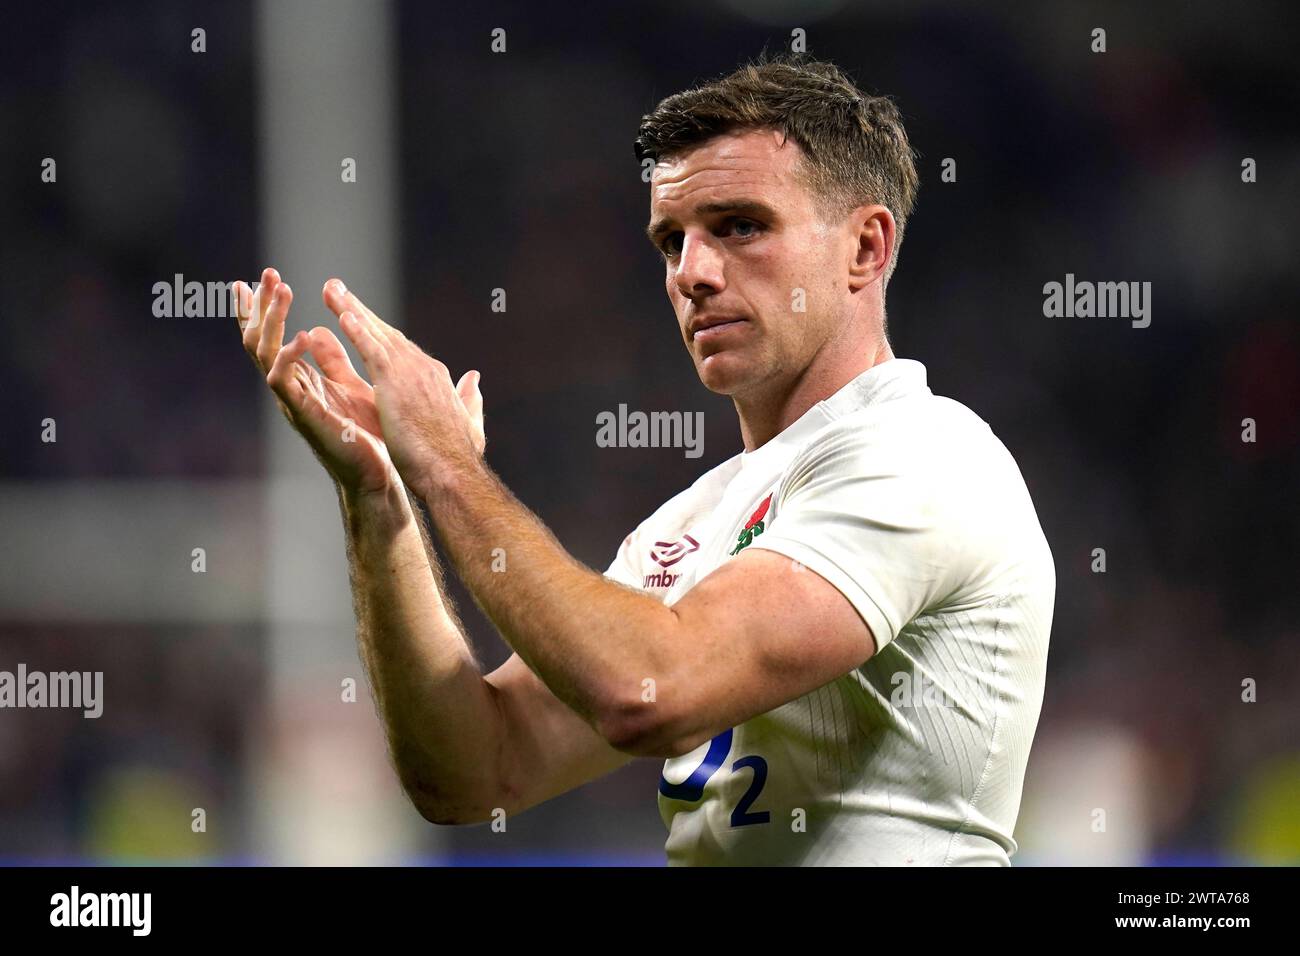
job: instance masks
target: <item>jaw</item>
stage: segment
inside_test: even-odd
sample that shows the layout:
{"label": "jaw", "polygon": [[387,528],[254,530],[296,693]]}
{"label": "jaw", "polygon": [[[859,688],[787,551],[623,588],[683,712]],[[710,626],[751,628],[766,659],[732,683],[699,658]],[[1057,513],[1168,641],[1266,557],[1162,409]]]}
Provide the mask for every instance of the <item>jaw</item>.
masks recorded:
{"label": "jaw", "polygon": [[753,388],[765,378],[760,358],[752,347],[746,348],[730,348],[711,353],[703,360],[693,357],[698,376],[705,387],[717,394],[734,397]]}
{"label": "jaw", "polygon": [[721,363],[714,361],[719,357],[715,356],[702,363],[696,362],[696,370],[702,384],[713,393],[726,396],[732,395],[738,387],[742,385],[743,376],[739,376],[730,369],[723,367]]}

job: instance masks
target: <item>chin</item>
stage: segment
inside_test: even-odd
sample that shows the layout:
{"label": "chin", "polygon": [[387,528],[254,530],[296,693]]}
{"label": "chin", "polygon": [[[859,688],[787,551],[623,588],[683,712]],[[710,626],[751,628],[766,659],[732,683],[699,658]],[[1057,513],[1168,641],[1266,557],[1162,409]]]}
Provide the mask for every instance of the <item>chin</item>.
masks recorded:
{"label": "chin", "polygon": [[759,377],[753,363],[732,351],[726,350],[721,352],[714,353],[696,364],[697,372],[703,385],[716,394],[731,396],[743,391]]}

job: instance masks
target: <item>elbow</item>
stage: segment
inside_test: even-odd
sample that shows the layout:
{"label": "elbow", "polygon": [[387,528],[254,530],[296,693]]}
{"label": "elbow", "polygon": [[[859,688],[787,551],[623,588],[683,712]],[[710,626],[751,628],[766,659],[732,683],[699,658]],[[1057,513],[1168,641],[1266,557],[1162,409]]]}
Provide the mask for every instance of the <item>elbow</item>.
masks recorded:
{"label": "elbow", "polygon": [[615,699],[599,709],[594,728],[611,747],[632,756],[667,759],[688,753],[703,742],[686,730],[682,718],[663,702],[637,696],[630,699]]}
{"label": "elbow", "polygon": [[437,826],[465,826],[493,820],[498,812],[505,811],[486,805],[492,801],[475,800],[445,792],[442,788],[436,787],[407,775],[401,775],[400,780],[403,791],[421,817],[428,822]]}
{"label": "elbow", "polygon": [[461,826],[474,821],[469,819],[463,808],[452,803],[423,788],[403,782],[403,790],[413,806],[423,819],[432,824],[439,826]]}
{"label": "elbow", "polygon": [[463,826],[472,821],[464,819],[459,815],[441,805],[417,800],[412,797],[412,802],[423,819],[432,824],[439,826]]}

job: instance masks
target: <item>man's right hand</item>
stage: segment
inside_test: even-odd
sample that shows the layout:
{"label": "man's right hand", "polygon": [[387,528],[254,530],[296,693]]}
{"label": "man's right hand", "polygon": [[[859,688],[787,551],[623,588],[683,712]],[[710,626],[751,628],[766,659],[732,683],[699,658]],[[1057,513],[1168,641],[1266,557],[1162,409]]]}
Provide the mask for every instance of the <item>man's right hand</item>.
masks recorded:
{"label": "man's right hand", "polygon": [[[298,333],[286,346],[282,341],[293,292],[273,268],[265,269],[256,293],[243,282],[234,283],[244,347],[271,387],[287,420],[302,435],[346,497],[382,494],[403,486],[382,440],[372,387],[357,374],[338,338],[324,326]],[[319,371],[303,359],[308,352],[318,361]]]}

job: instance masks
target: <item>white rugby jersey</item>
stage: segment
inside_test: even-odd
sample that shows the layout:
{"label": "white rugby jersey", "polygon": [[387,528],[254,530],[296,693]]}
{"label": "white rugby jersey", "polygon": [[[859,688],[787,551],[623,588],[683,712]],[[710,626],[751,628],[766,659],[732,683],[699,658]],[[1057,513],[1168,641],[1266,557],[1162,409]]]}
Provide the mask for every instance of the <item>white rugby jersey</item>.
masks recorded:
{"label": "white rugby jersey", "polygon": [[1018,466],[987,424],[965,406],[930,392],[922,363],[894,358],[862,373],[763,446],[727,460],[663,505],[626,538],[606,575],[675,604],[694,584],[747,546],[777,551],[825,578],[843,593],[871,628],[878,650],[866,664],[820,688],[724,732],[688,755],[666,760],[659,786],[659,808],[669,832],[666,847],[669,864],[882,865],[1009,865],[1027,761],[1041,706],[1055,589],[1054,563]]}

